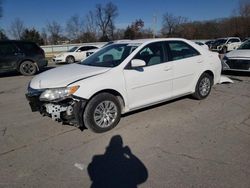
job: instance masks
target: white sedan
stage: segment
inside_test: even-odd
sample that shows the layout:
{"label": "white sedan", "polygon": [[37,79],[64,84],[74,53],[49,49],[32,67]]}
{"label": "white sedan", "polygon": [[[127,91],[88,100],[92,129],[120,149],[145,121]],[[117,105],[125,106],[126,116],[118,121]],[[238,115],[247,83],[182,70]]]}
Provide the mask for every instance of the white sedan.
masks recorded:
{"label": "white sedan", "polygon": [[80,61],[86,58],[87,57],[86,53],[91,50],[96,50],[100,47],[93,45],[84,45],[86,46],[74,47],[69,50],[69,51],[62,53],[61,53],[57,55],[53,58],[53,62],[58,63],[73,63],[77,61]]}
{"label": "white sedan", "polygon": [[250,40],[247,40],[237,49],[230,52],[226,54],[225,55],[222,61],[222,70],[227,70],[244,71],[250,71]]}
{"label": "white sedan", "polygon": [[115,127],[118,123],[122,114],[152,105],[190,94],[195,98],[200,100],[206,98],[209,94],[213,85],[218,83],[220,79],[221,63],[217,53],[211,52],[188,40],[176,38],[169,38],[167,39],[148,39],[123,42],[109,45],[101,49],[80,63],[67,65],[46,71],[34,77],[31,81],[28,88],[27,99],[29,100],[32,111],[40,111],[41,114],[46,115],[55,120],[75,125],[79,127],[86,127],[95,132],[99,133],[107,131]]}

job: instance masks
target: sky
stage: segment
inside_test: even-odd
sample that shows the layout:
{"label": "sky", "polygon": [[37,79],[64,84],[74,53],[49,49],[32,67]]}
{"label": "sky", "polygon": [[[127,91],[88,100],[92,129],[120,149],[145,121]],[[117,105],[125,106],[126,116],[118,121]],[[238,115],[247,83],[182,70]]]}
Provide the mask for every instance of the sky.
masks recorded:
{"label": "sky", "polygon": [[130,24],[137,19],[143,19],[146,28],[153,28],[153,17],[157,16],[157,30],[160,30],[163,14],[168,12],[176,16],[182,16],[187,18],[192,21],[199,21],[220,18],[224,18],[233,15],[234,10],[236,10],[239,5],[239,0],[2,0],[3,17],[0,20],[0,27],[7,31],[11,23],[16,17],[23,21],[25,26],[29,28],[33,27],[38,30],[40,30],[45,27],[48,22],[56,21],[65,27],[67,21],[71,16],[78,15],[83,18],[89,11],[95,9],[96,4],[105,4],[112,1],[118,8],[118,12],[119,14],[115,21],[116,27],[119,28],[125,28]]}

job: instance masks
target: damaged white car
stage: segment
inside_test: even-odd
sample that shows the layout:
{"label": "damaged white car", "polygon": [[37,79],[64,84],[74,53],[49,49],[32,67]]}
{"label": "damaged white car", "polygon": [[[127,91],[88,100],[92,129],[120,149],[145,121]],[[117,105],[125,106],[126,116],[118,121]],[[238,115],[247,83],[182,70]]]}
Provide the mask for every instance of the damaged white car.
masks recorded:
{"label": "damaged white car", "polygon": [[97,133],[105,132],[115,127],[118,123],[122,114],[179,97],[192,94],[196,99],[205,99],[209,94],[212,86],[220,82],[221,63],[217,53],[211,52],[188,40],[175,38],[170,38],[166,39],[149,39],[129,41],[109,45],[98,51],[80,63],[62,66],[42,73],[34,77],[29,84],[26,96],[29,101],[32,111],[38,111],[42,114],[50,117],[55,120],[81,127],[86,127]]}

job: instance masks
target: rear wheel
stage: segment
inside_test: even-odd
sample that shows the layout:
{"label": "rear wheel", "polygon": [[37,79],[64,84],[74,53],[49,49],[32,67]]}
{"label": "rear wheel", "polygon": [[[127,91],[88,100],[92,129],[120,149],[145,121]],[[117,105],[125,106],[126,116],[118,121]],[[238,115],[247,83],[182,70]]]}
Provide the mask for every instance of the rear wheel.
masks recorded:
{"label": "rear wheel", "polygon": [[105,132],[112,129],[117,125],[120,120],[121,113],[121,109],[120,104],[118,100],[114,95],[107,93],[100,93],[91,99],[87,105],[83,114],[83,118],[84,124],[86,127],[94,132],[99,133]]}
{"label": "rear wheel", "polygon": [[195,94],[194,92],[193,97],[199,100],[205,99],[209,94],[211,90],[212,84],[213,86],[212,76],[207,73],[203,73],[199,79],[196,85]]}
{"label": "rear wheel", "polygon": [[72,56],[68,56],[66,59],[66,63],[74,63],[75,62],[75,58]]}
{"label": "rear wheel", "polygon": [[19,67],[19,72],[24,75],[29,76],[34,75],[37,71],[36,65],[34,63],[30,61],[25,61],[21,63]]}

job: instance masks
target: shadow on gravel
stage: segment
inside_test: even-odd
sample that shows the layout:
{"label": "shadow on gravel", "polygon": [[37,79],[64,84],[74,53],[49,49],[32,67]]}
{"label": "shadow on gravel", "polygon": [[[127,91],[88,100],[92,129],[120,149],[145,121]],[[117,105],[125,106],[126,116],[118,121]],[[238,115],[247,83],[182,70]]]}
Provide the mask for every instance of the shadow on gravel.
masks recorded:
{"label": "shadow on gravel", "polygon": [[142,162],[133,154],[128,146],[123,146],[123,141],[121,135],[117,135],[112,137],[109,144],[106,149],[105,153],[102,155],[96,155],[92,158],[92,162],[88,166],[88,173],[90,178],[92,182],[91,188],[101,188],[105,187],[112,188],[136,188],[140,184],[146,181],[148,177],[148,172],[146,168]]}
{"label": "shadow on gravel", "polygon": [[124,117],[128,116],[142,112],[153,109],[159,107],[164,106],[168,104],[176,102],[184,99],[188,99],[196,101],[198,100],[194,98],[190,95],[186,95],[188,96],[179,97],[181,98],[174,99],[164,102],[150,106],[146,107],[133,111],[129,112],[125,114],[122,114],[122,117]]}

